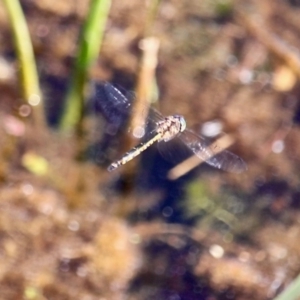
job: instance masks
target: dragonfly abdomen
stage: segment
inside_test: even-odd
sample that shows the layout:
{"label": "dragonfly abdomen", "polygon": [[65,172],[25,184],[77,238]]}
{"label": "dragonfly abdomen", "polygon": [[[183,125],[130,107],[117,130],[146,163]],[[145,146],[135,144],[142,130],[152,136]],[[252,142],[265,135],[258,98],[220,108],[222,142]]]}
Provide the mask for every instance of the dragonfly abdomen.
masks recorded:
{"label": "dragonfly abdomen", "polygon": [[108,170],[108,171],[112,171],[119,167],[120,166],[125,164],[134,158],[149,147],[155,142],[161,139],[162,136],[160,132],[159,134],[157,134],[147,142],[143,142],[136,146],[126,153],[125,153],[123,157],[117,161],[116,161],[109,165]]}

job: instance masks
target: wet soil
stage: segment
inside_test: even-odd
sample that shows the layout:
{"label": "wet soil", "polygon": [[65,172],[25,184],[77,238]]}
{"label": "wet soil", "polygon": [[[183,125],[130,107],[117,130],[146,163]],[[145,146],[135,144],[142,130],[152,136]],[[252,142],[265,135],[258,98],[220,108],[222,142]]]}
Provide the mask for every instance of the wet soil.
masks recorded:
{"label": "wet soil", "polygon": [[[175,181],[167,179],[171,164],[160,157],[155,147],[148,150],[139,163],[134,177],[120,176],[120,171],[108,174],[106,167],[109,160],[118,156],[118,139],[107,148],[103,147],[104,121],[98,113],[87,115],[84,120],[84,138],[59,132],[57,124],[76,54],[79,34],[89,7],[88,0],[54,2],[49,0],[22,0],[22,4],[30,31],[36,57],[49,127],[40,130],[24,112],[29,108],[23,103],[18,75],[18,65],[9,22],[4,7],[0,4],[0,91],[0,299],[210,299],[273,299],[299,274],[300,194],[299,186],[300,155],[299,57],[300,1],[267,0],[263,1],[165,1],[160,3],[155,19],[147,33],[158,38],[160,43],[156,76],[159,89],[159,110],[166,114],[180,113],[185,116],[190,127],[199,131],[206,122],[214,120],[235,140],[230,150],[242,157],[248,165],[248,170],[241,174],[228,173],[210,168],[204,164]],[[148,3],[137,1],[113,1],[101,52],[90,73],[93,81],[109,81],[128,90],[133,90],[138,77],[141,52],[138,44],[145,32],[145,21],[149,13]]]}

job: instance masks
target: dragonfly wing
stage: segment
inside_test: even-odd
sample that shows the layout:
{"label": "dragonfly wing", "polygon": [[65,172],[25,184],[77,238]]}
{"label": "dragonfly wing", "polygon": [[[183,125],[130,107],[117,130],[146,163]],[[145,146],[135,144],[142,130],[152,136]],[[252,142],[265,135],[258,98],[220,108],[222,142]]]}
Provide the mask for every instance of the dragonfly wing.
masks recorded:
{"label": "dragonfly wing", "polygon": [[129,117],[130,111],[131,102],[117,89],[109,83],[102,83],[98,84],[95,84],[95,90],[94,103],[96,111],[100,111],[108,124],[112,124],[116,131],[121,128],[124,127]]}
{"label": "dragonfly wing", "polygon": [[155,109],[154,108],[150,108],[149,113],[149,119],[156,124],[158,122],[163,120],[164,118],[162,114]]}
{"label": "dragonfly wing", "polygon": [[222,152],[218,153],[214,156],[207,160],[205,161],[209,164],[217,168],[227,171],[235,173],[239,173],[243,172],[247,170],[247,166],[246,164],[240,157],[230,151],[224,150]]}
{"label": "dragonfly wing", "polygon": [[191,151],[201,159],[210,165],[219,169],[222,169],[226,171],[238,173],[245,171],[247,167],[244,161],[238,156],[229,151],[223,149],[217,146],[212,147],[209,140],[197,134],[190,130],[186,129],[183,133],[179,135],[179,139],[191,149]]}
{"label": "dragonfly wing", "polygon": [[167,142],[166,142],[162,140],[157,145],[159,152],[163,158],[172,163],[177,164],[190,157],[193,153],[190,148],[187,147],[182,141],[177,138],[174,138]]}
{"label": "dragonfly wing", "polygon": [[[112,133],[117,132],[122,129],[126,128],[130,115],[135,112],[132,109],[132,104],[134,100],[134,93],[126,93],[126,96],[120,91],[111,84],[107,82],[104,83],[95,84],[95,95],[94,99],[95,107],[96,111],[100,111],[104,117],[107,122]],[[157,121],[163,120],[163,116],[159,112],[154,109],[150,109],[148,119],[147,117],[146,128],[151,122],[153,127]],[[145,106],[145,111],[148,110]]]}

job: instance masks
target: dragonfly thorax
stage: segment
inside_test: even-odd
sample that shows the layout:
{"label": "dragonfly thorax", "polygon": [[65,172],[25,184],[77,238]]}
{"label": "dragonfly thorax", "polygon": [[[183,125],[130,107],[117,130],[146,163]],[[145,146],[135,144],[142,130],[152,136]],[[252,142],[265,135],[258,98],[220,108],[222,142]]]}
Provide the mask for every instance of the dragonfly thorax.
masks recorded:
{"label": "dragonfly thorax", "polygon": [[160,140],[164,140],[166,142],[172,139],[177,136],[180,132],[183,132],[186,128],[186,123],[184,118],[180,115],[176,115],[172,116],[169,116],[164,119],[157,124],[157,132],[161,134],[161,136]]}

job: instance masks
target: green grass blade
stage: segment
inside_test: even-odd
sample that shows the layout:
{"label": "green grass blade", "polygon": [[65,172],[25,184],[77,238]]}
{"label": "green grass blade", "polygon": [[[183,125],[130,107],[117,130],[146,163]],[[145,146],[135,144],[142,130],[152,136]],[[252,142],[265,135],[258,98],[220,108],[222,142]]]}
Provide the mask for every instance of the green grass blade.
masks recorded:
{"label": "green grass blade", "polygon": [[111,0],[91,0],[90,10],[80,38],[78,53],[74,68],[68,93],[67,93],[65,110],[61,120],[61,129],[74,129],[80,122],[82,115],[84,96],[84,88],[88,75],[89,68],[96,59],[98,55],[102,40],[107,18],[111,4]]}
{"label": "green grass blade", "polygon": [[290,285],[288,285],[286,289],[280,294],[275,298],[272,300],[295,300],[300,299],[300,275],[298,275]]}
{"label": "green grass blade", "polygon": [[153,34],[151,33],[153,25],[157,16],[158,11],[161,0],[151,0],[150,5],[149,3],[149,8],[147,12],[146,22],[145,24],[144,37],[150,36]]}
{"label": "green grass blade", "polygon": [[28,103],[33,107],[34,117],[36,124],[41,125],[45,125],[43,106],[38,77],[37,69],[30,36],[28,28],[22,9],[18,0],[3,0],[7,10],[10,20],[16,47],[20,68],[20,75],[23,92],[23,96]]}

